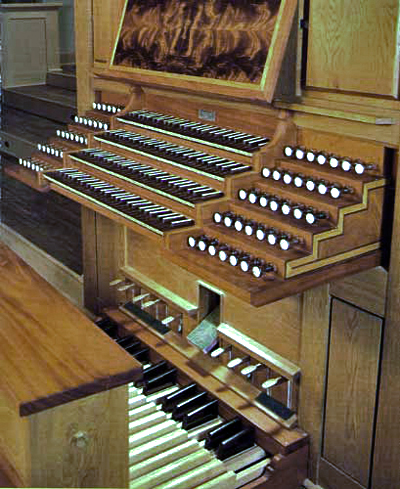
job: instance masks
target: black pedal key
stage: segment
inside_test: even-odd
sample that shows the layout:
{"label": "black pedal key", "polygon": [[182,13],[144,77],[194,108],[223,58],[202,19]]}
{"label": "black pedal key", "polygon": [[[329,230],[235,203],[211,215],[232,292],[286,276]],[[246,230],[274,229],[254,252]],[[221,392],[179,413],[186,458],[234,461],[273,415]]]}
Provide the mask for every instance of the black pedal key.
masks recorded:
{"label": "black pedal key", "polygon": [[161,402],[163,410],[167,412],[172,412],[176,405],[192,397],[197,394],[197,386],[194,382],[170,394],[163,398]]}
{"label": "black pedal key", "polygon": [[218,400],[212,400],[206,404],[196,409],[185,414],[182,420],[182,428],[188,430],[197,427],[205,423],[214,419],[218,416]]}
{"label": "black pedal key", "polygon": [[159,375],[148,380],[143,382],[143,394],[150,394],[173,385],[177,384],[177,369],[173,368]]}
{"label": "black pedal key", "polygon": [[253,428],[247,428],[234,435],[227,439],[221,442],[217,448],[216,453],[217,459],[224,460],[233,456],[251,447],[255,444],[255,436]]}
{"label": "black pedal key", "polygon": [[213,429],[207,434],[205,444],[205,448],[210,450],[217,448],[222,441],[231,437],[239,432],[243,430],[242,422],[239,417],[225,422]]}

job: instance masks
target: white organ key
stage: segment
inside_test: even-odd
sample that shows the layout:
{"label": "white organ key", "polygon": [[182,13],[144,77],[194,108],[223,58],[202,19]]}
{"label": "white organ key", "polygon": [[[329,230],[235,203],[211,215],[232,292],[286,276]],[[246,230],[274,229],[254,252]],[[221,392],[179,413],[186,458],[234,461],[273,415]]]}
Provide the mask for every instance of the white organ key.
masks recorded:
{"label": "white organ key", "polygon": [[203,484],[197,486],[197,489],[231,489],[235,487],[236,481],[236,475],[232,472],[228,472],[221,475]]}
{"label": "white organ key", "polygon": [[187,432],[181,428],[163,436],[158,437],[134,448],[129,451],[129,465],[132,466],[139,463],[160,453],[180,445],[188,441]]}
{"label": "white organ key", "polygon": [[[210,453],[204,449],[199,450],[199,451],[182,458],[179,460],[166,465],[142,477],[141,477],[130,483],[130,489],[152,489],[156,488],[160,489],[162,484],[192,469],[202,466],[210,461],[211,457]],[[187,485],[185,489],[189,489]]]}
{"label": "white organ key", "polygon": [[173,447],[156,455],[130,467],[130,472],[129,474],[130,480],[136,479],[144,475],[152,472],[163,466],[189,455],[199,450],[199,444],[194,440],[189,440],[181,445]]}
{"label": "white organ key", "polygon": [[179,390],[179,386],[175,385],[162,390],[155,393],[147,396],[147,401],[152,402],[154,402],[161,398],[162,398],[170,394],[171,394],[177,390]]}
{"label": "white organ key", "polygon": [[[144,396],[147,402],[155,402],[161,398],[162,398],[169,394],[174,392],[179,389],[179,386],[175,385],[166,388],[162,390],[155,392],[155,393]],[[135,388],[135,391],[132,391],[132,394],[135,396],[143,395],[143,389],[139,389]],[[151,363],[146,365],[142,366],[143,370],[147,370],[145,369],[152,367]],[[129,390],[129,395],[131,395],[131,390]]]}
{"label": "white organ key", "polygon": [[160,411],[160,407],[156,406],[156,404],[152,402],[151,403],[147,403],[142,405],[141,406],[134,409],[129,410],[129,421],[132,422],[150,414]]}
{"label": "white organ key", "polygon": [[199,484],[206,482],[224,473],[225,469],[222,463],[219,460],[215,459],[199,467],[193,469],[166,483],[156,487],[159,489],[188,489],[197,488]]}
{"label": "white organ key", "polygon": [[137,447],[157,438],[172,432],[177,429],[177,423],[173,420],[167,420],[160,424],[154,425],[138,433],[133,434],[129,436],[129,448],[132,449]]}
{"label": "white organ key", "polygon": [[188,431],[188,434],[189,438],[195,438],[197,439],[201,437],[201,436],[217,426],[223,422],[223,418],[218,417],[217,418],[201,425],[201,426],[192,429]]}
{"label": "white organ key", "polygon": [[136,396],[131,398],[130,397],[128,402],[129,408],[130,409],[134,409],[147,403],[147,401],[146,396],[142,395],[138,395]]}
{"label": "white organ key", "polygon": [[227,459],[223,462],[225,466],[228,470],[235,471],[241,470],[243,468],[260,461],[266,457],[266,452],[262,448],[258,446],[254,446],[246,450],[245,451]]}
{"label": "white organ key", "polygon": [[264,460],[254,465],[243,470],[236,475],[236,483],[235,488],[238,488],[262,476],[264,472],[266,467],[271,463],[271,459],[264,459]]}
{"label": "white organ key", "polygon": [[129,423],[129,434],[132,435],[136,433],[140,432],[155,425],[159,424],[166,420],[167,418],[166,414],[162,411],[158,411],[135,421]]}

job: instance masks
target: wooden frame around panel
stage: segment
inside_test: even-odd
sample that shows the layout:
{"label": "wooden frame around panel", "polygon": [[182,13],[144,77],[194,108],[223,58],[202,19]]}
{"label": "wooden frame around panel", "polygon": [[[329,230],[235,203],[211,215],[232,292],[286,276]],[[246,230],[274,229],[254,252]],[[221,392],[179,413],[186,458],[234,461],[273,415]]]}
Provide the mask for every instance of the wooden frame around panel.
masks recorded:
{"label": "wooden frame around panel", "polygon": [[181,89],[215,93],[217,94],[260,99],[272,102],[280,71],[291,30],[297,7],[297,0],[283,0],[279,10],[270,47],[268,51],[266,62],[260,84],[225,81],[208,78],[170,73],[155,72],[138,68],[123,67],[114,65],[116,51],[122,28],[128,1],[126,0],[114,48],[109,67],[110,73],[117,76],[130,79],[135,82],[146,84],[154,84],[165,87],[175,87]]}

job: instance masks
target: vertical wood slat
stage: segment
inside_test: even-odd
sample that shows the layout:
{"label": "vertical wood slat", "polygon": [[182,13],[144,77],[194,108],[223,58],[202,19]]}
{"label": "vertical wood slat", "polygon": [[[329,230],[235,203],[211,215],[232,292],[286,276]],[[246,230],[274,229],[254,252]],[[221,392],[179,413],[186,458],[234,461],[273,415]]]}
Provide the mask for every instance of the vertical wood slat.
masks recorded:
{"label": "vertical wood slat", "polygon": [[97,299],[99,295],[98,288],[98,277],[97,242],[96,219],[96,213],[84,206],[81,206],[82,232],[82,243],[83,253],[82,251],[84,286],[84,304],[87,309],[98,313],[98,303]]}
{"label": "vertical wood slat", "polygon": [[307,70],[307,85],[313,87],[351,91],[398,97],[398,67],[399,63],[397,45],[399,5],[397,0],[365,0],[358,2],[343,0],[313,0],[310,5],[310,27]]}
{"label": "vertical wood slat", "polygon": [[384,332],[382,354],[381,381],[379,393],[377,423],[371,489],[393,489],[393,483],[399,485],[400,477],[399,449],[400,445],[400,355],[400,329],[399,325],[400,311],[400,175],[397,168],[397,176],[395,194],[394,219],[392,236],[390,265],[388,277],[385,327]]}
{"label": "vertical wood slat", "polygon": [[109,64],[110,63],[113,52],[118,31],[123,9],[125,5],[125,0],[93,0],[93,19],[94,29],[93,33],[94,53],[94,61],[97,62]]}
{"label": "vertical wood slat", "polygon": [[334,299],[332,308],[331,335],[327,387],[326,413],[323,454],[324,458],[364,486],[368,486],[373,437],[381,337],[382,327],[382,320],[341,301]]}
{"label": "vertical wood slat", "polygon": [[112,280],[116,279],[120,268],[125,265],[125,240],[124,227],[108,218],[96,213],[97,251],[97,259],[98,269],[97,273],[98,285],[98,306],[100,309],[109,306],[117,304],[117,290],[109,285]]}
{"label": "vertical wood slat", "polygon": [[82,114],[89,109],[91,104],[94,99],[94,94],[92,84],[93,50],[93,32],[91,19],[93,15],[92,0],[74,0],[75,18],[75,40],[77,87],[77,95],[78,113]]}
{"label": "vertical wood slat", "polygon": [[326,359],[328,350],[330,305],[329,286],[325,285],[309,290],[303,294],[302,330],[300,363],[301,369],[301,383],[299,409],[299,425],[311,436],[310,459],[310,478],[314,481],[318,480],[319,462],[322,440],[322,433],[326,364]]}

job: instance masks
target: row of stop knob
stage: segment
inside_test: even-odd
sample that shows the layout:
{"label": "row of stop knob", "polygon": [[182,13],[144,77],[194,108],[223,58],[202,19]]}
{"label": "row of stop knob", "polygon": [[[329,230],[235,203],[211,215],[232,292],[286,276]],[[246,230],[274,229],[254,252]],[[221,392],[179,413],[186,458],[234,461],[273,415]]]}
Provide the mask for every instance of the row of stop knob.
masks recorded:
{"label": "row of stop knob", "polygon": [[224,243],[220,243],[219,240],[205,235],[199,236],[188,236],[187,243],[190,249],[194,249],[207,254],[212,257],[218,258],[222,262],[227,263],[233,267],[237,267],[242,271],[246,273],[250,273],[256,278],[260,278],[265,277],[272,278],[276,268],[272,263],[268,263],[261,259],[256,257],[253,257],[247,253],[233,248]]}

